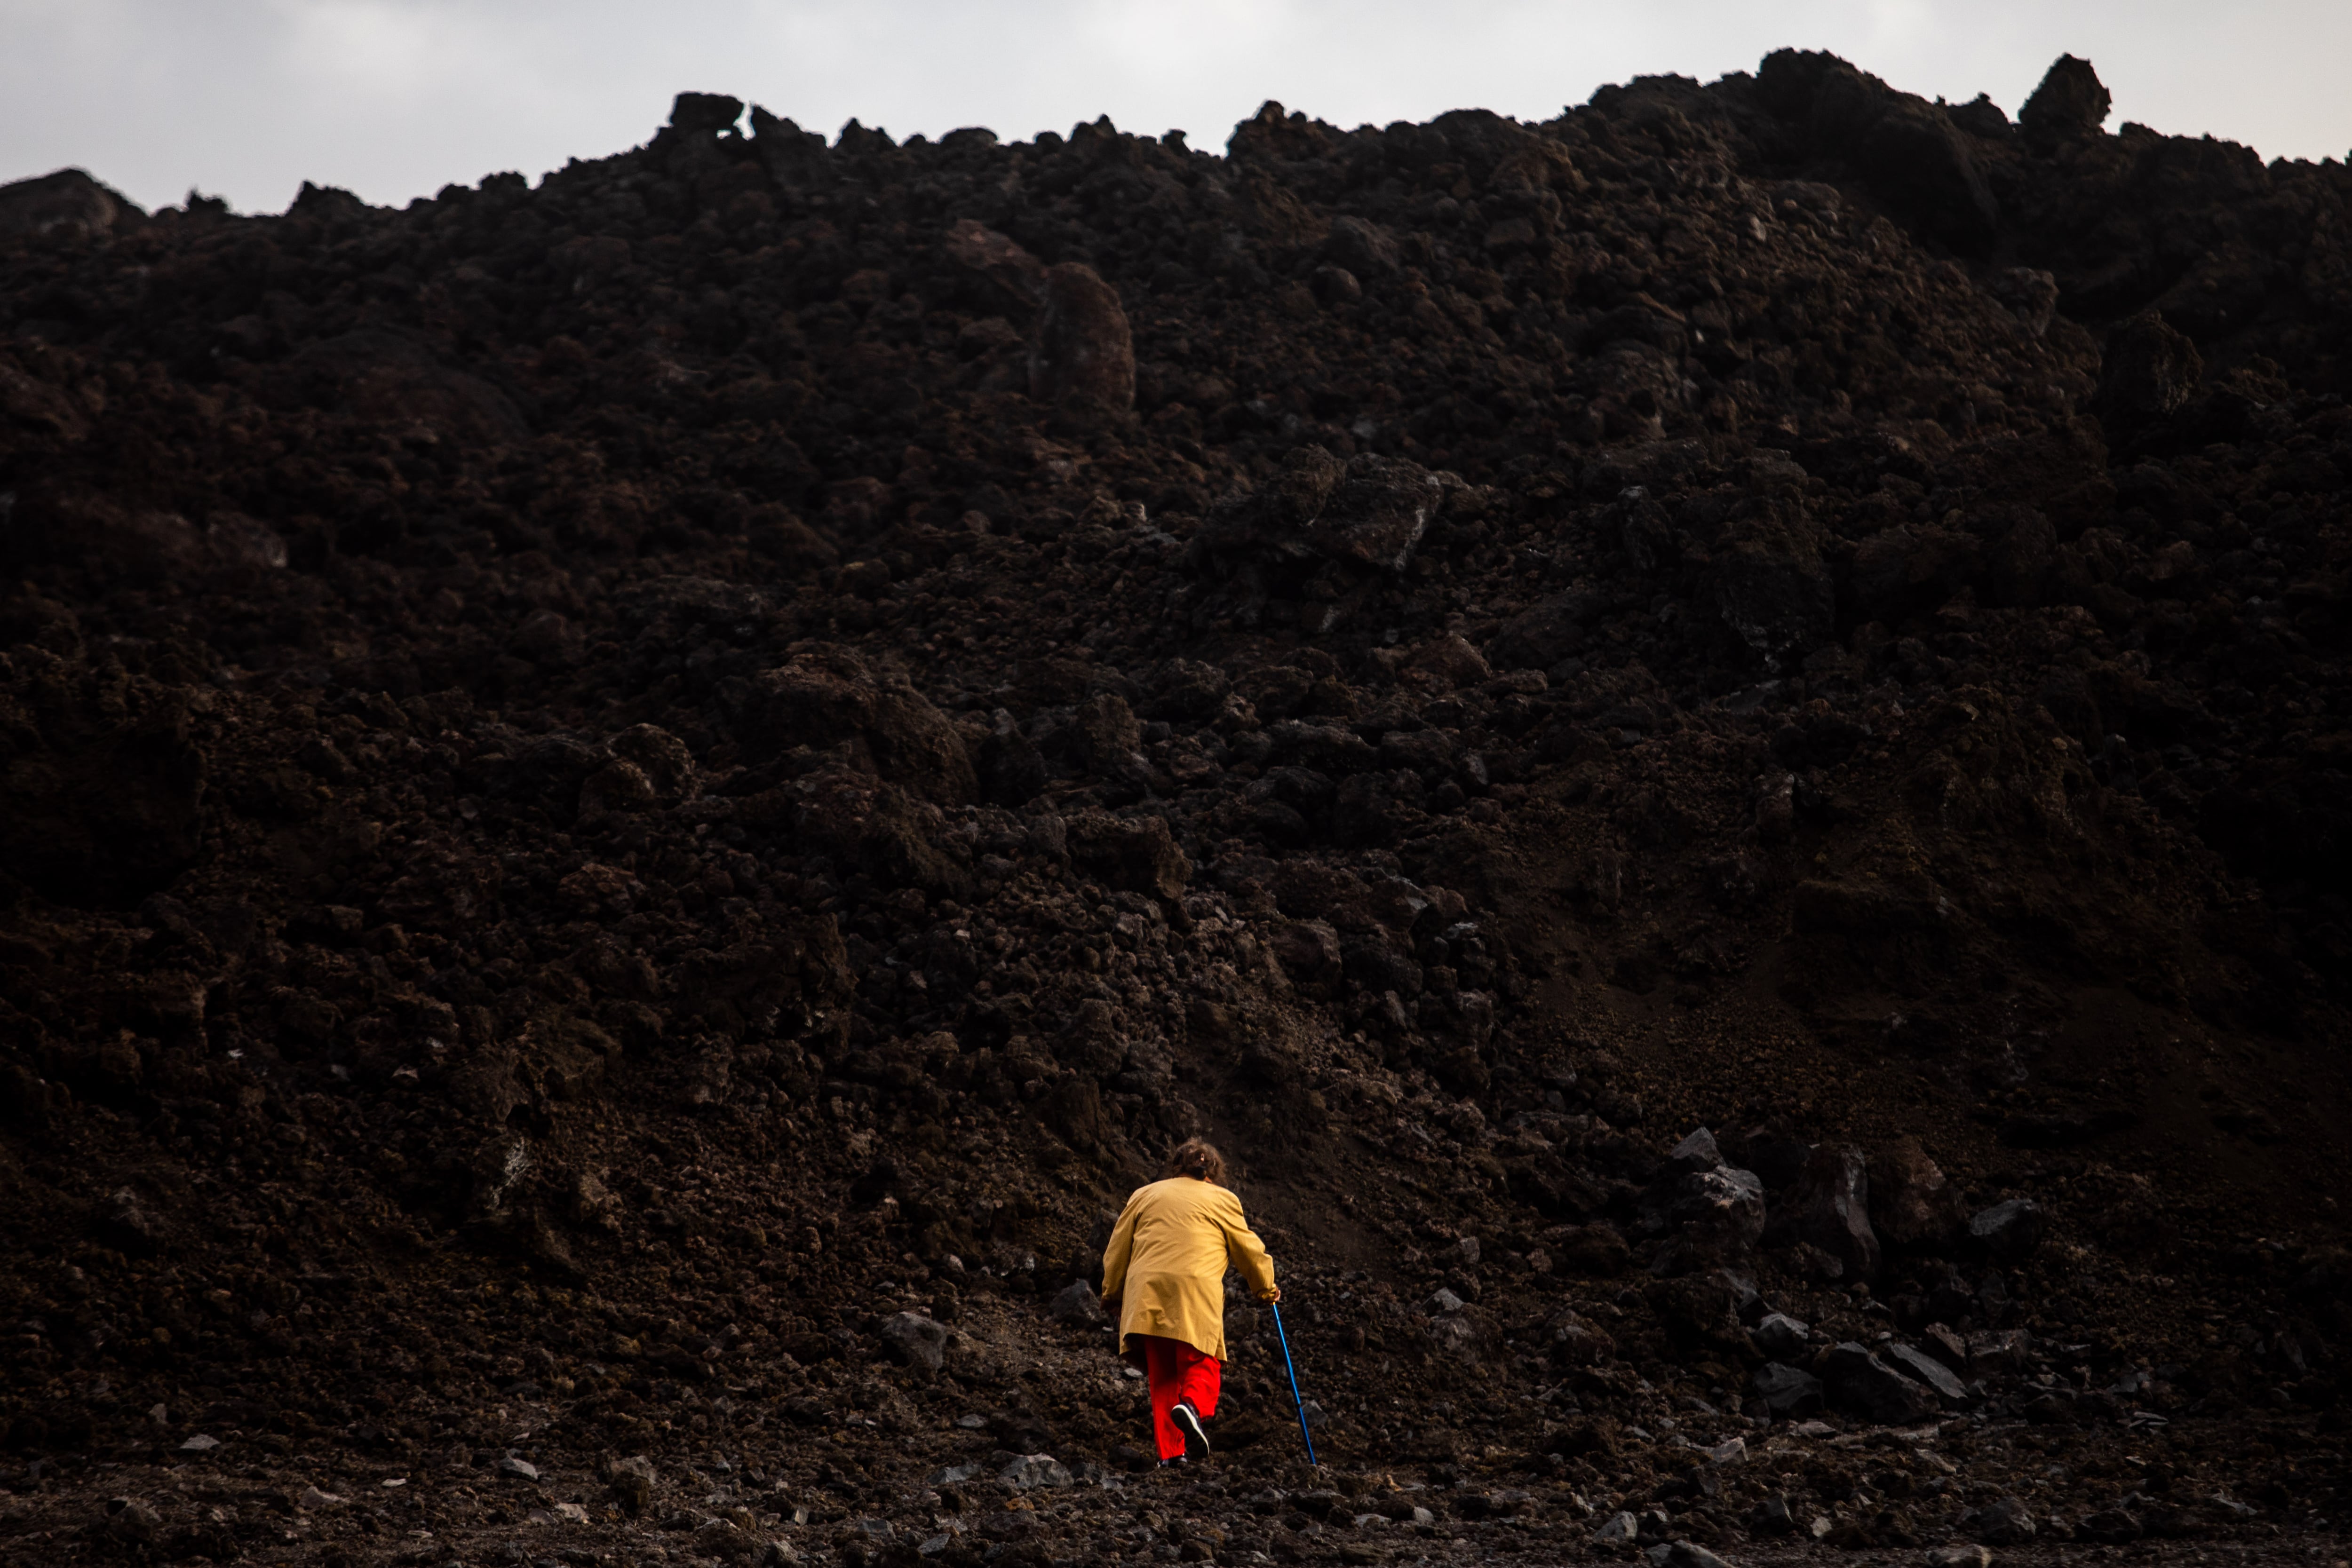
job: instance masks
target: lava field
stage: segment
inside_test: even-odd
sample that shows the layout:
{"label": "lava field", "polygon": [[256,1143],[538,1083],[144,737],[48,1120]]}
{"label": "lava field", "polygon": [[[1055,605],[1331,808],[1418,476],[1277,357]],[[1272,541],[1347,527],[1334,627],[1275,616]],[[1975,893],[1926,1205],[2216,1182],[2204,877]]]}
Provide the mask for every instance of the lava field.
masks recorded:
{"label": "lava field", "polygon": [[[1475,111],[1348,131],[1267,104],[1216,154],[1095,121],[1061,137],[819,135],[730,97],[688,92],[643,148],[385,209],[313,185],[277,216],[201,198],[149,214],[78,169],[0,187],[0,1563],[1080,1568],[1198,1563],[2249,1562],[2336,1563],[2347,1547],[2352,1111],[2352,172],[2122,124],[2090,64],[2063,57],[2019,111],[1913,97],[1832,56],[1783,51],[1717,83],[1645,77],[1539,124]],[[1161,1470],[1094,1291],[1112,1213],[1191,1133],[1216,1138],[1276,1261],[1321,1467],[1307,1468],[1270,1318],[1229,1286],[1227,1398],[1209,1464]]]}

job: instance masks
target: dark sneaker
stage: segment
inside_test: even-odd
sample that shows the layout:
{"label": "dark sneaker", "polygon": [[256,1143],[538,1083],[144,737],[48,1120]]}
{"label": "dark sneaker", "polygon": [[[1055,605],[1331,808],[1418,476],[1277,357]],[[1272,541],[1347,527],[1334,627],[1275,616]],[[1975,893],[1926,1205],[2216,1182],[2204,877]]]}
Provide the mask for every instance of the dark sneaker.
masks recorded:
{"label": "dark sneaker", "polygon": [[1211,1452],[1211,1443],[1202,1419],[1188,1399],[1176,1404],[1171,1412],[1171,1419],[1182,1435],[1186,1445],[1186,1458],[1204,1458]]}
{"label": "dark sneaker", "polygon": [[1187,1456],[1180,1455],[1158,1460],[1158,1468],[1167,1468],[1184,1463]]}

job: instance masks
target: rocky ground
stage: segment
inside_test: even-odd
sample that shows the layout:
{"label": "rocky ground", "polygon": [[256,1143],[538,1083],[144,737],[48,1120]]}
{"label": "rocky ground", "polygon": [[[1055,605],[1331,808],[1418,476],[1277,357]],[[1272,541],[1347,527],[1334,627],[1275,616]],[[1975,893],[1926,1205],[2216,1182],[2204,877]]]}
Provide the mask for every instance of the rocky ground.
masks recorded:
{"label": "rocky ground", "polygon": [[[2021,111],[1924,102],[1829,57],[1784,52],[1717,84],[1645,78],[1538,125],[1474,112],[1347,132],[1268,105],[1217,156],[1092,123],[1064,138],[814,136],[730,99],[690,93],[645,148],[383,210],[318,187],[273,217],[202,199],[148,215],[78,171],[0,188],[0,1562],[1071,1563],[1621,1557],[1652,1561],[2339,1560],[2344,1509],[2346,1020],[2352,925],[2347,670],[2352,174],[2106,120],[2091,67],[2063,58]],[[1090,1288],[1109,1214],[1179,1135],[1216,1136],[1280,1269],[1321,1468],[1306,1468],[1269,1318],[1237,1297],[1219,1455],[1195,1470],[1149,1469],[1142,1386],[1121,1372]]]}

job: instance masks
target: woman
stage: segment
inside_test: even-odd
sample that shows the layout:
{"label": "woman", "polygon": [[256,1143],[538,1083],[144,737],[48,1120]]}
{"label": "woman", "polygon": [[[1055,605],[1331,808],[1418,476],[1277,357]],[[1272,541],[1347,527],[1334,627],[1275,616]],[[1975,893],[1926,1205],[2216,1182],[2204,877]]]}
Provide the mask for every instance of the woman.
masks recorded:
{"label": "woman", "polygon": [[1240,1270],[1259,1301],[1280,1301],[1266,1249],[1246,1223],[1238,1197],[1223,1185],[1225,1163],[1215,1147],[1196,1137],[1181,1144],[1168,1158],[1165,1178],[1135,1190],[1120,1216],[1105,1252],[1103,1299],[1120,1300],[1120,1354],[1148,1374],[1159,1456],[1162,1466],[1205,1456],[1211,1448],[1204,1423],[1215,1415],[1224,1347],[1223,1278],[1229,1267]]}

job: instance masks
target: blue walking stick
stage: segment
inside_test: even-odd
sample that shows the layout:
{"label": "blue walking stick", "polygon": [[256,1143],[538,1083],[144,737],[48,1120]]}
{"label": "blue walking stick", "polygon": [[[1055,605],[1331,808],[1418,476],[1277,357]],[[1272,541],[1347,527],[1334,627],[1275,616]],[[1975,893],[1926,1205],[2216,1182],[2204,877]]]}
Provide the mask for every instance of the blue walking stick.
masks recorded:
{"label": "blue walking stick", "polygon": [[1269,1303],[1281,1343],[1303,1438],[1311,1468],[1320,1468],[1315,1453],[1298,1388],[1295,1367],[1283,1323],[1278,1303]]}

